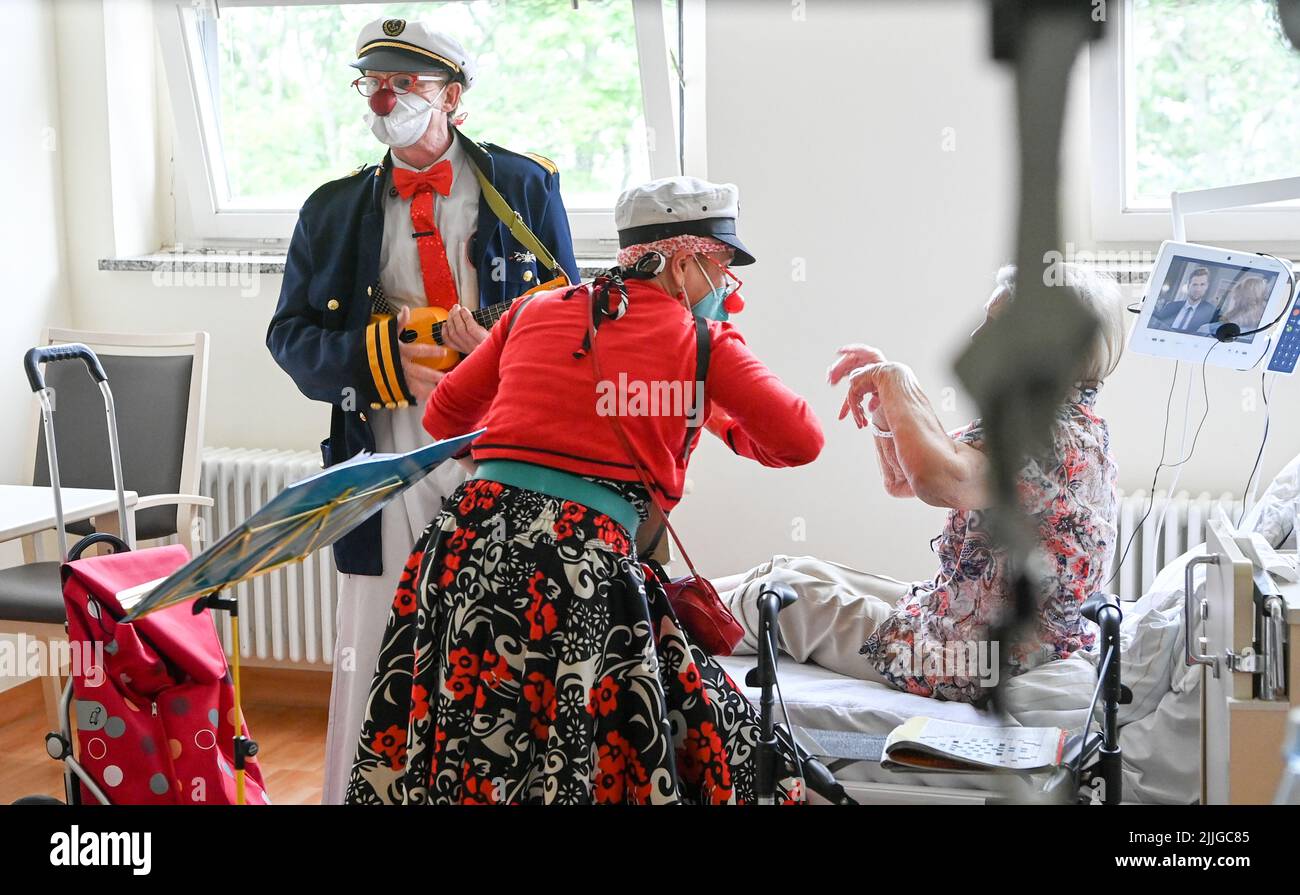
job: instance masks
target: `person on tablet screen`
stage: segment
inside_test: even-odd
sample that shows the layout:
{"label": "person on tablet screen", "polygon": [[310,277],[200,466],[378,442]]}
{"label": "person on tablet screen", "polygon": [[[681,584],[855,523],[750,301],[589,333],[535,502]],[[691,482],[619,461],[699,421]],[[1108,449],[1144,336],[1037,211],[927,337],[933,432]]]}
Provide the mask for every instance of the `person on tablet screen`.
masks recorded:
{"label": "person on tablet screen", "polygon": [[1166,328],[1182,332],[1193,332],[1217,320],[1217,308],[1205,298],[1209,288],[1210,275],[1207,268],[1199,267],[1193,272],[1186,285],[1183,299],[1171,302],[1154,314],[1156,321]]}
{"label": "person on tablet screen", "polygon": [[1215,319],[1199,328],[1197,332],[1202,335],[1214,335],[1220,326],[1227,323],[1234,323],[1243,331],[1254,329],[1258,326],[1263,316],[1270,292],[1270,288],[1263,278],[1258,276],[1249,276],[1236,283],[1230,290]]}

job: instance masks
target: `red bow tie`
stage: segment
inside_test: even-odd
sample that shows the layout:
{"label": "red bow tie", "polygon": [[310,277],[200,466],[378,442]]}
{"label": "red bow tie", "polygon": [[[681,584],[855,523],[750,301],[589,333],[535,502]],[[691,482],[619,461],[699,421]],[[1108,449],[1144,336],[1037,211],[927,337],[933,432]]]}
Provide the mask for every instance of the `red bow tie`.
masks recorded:
{"label": "red bow tie", "polygon": [[418,192],[427,191],[435,191],[443,197],[448,196],[452,185],[453,175],[452,166],[450,160],[442,160],[425,172],[416,172],[397,167],[393,168],[393,183],[399,195],[405,199],[409,199]]}

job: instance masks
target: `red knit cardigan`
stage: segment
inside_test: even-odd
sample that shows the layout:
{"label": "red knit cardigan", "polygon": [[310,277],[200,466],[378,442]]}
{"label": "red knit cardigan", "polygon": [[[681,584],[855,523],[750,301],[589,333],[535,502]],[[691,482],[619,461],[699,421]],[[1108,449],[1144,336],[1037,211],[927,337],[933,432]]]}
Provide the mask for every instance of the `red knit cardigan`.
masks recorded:
{"label": "red knit cardigan", "polygon": [[[639,479],[607,416],[615,412],[668,509],[680,499],[688,460],[682,452],[695,375],[696,337],[692,314],[665,291],[642,281],[628,281],[628,308],[623,317],[602,322],[596,339],[603,382],[596,383],[590,355],[575,357],[582,345],[590,312],[589,288],[583,287],[565,299],[568,289],[536,294],[527,304],[513,308],[487,338],[437,385],[425,408],[424,426],[437,440],[483,427],[487,428],[471,449],[475,460],[502,459],[526,461],[579,474],[633,482]],[[739,332],[729,323],[709,322],[711,345],[705,392],[714,420],[709,427],[737,453],[774,468],[812,463],[825,442],[820,424],[805,400],[790,390],[750,352]]]}

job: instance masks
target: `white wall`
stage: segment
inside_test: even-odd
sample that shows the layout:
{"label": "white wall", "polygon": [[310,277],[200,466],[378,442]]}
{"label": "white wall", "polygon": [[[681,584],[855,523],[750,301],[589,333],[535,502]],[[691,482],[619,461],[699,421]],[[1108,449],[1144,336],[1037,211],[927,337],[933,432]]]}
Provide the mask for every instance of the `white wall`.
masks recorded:
{"label": "white wall", "polygon": [[[837,419],[843,391],[827,386],[825,372],[838,346],[863,341],[914,367],[947,425],[957,425],[972,415],[948,362],[976,321],[995,269],[1009,251],[1013,203],[1006,187],[1013,175],[1008,77],[985,59],[984,4],[814,2],[806,5],[806,21],[794,21],[790,4],[716,1],[708,4],[708,176],[739,184],[742,194],[741,232],[761,262],[743,272],[748,309],[735,320],[756,352],[813,405],[827,433],[827,447],[816,465],[800,470],[767,471],[735,459],[713,445],[700,452],[691,474],[697,490],[682,512],[691,543],[703,543],[709,530],[731,530],[704,558],[710,572],[734,571],[774,553],[810,553],[909,579],[933,572],[928,543],[942,525],[942,511],[887,497],[879,481],[870,436]],[[806,520],[806,541],[797,540],[799,520]],[[956,151],[945,151],[945,136],[956,140]],[[794,278],[802,264],[807,279]]]}
{"label": "white wall", "polygon": [[[3,301],[7,322],[0,330],[0,403],[9,418],[29,419],[35,402],[22,370],[21,354],[37,343],[43,326],[68,320],[65,268],[60,160],[67,148],[58,117],[58,100],[53,81],[55,69],[47,55],[52,44],[50,6],[40,0],[14,0],[0,4],[0,30],[12,35],[44,36],[44,40],[15,40],[7,43],[14,71],[31,74],[23,88],[8,90],[4,94],[5,139],[0,142],[0,171],[8,211],[0,219],[0,266],[8,285]],[[0,482],[30,483],[35,434],[24,426],[18,436],[0,439]]]}
{"label": "white wall", "polygon": [[[22,371],[21,356],[38,341],[42,326],[67,321],[62,192],[60,186],[60,157],[65,149],[58,118],[58,102],[52,78],[56,70],[49,60],[52,33],[50,7],[40,0],[8,0],[0,5],[0,32],[32,38],[6,42],[10,71],[30,75],[22,88],[4,91],[5,140],[0,141],[0,190],[7,198],[7,211],[0,219],[0,269],[8,286],[3,301],[6,323],[0,330],[0,405],[10,422],[8,437],[0,438],[0,483],[30,484],[36,431],[26,423],[33,419],[34,399]],[[0,567],[22,560],[16,544],[0,545]],[[0,678],[0,690],[20,681]]]}
{"label": "white wall", "polygon": [[[884,495],[867,435],[835,420],[841,395],[824,384],[824,372],[836,346],[863,340],[914,366],[948,425],[959,425],[974,414],[949,367],[989,291],[992,273],[1011,253],[1015,188],[1013,115],[1010,72],[988,60],[987,4],[973,0],[910,2],[810,0],[804,22],[792,21],[792,4],[770,0],[711,0],[708,5],[708,173],[742,186],[742,230],[762,262],[743,271],[750,307],[736,321],[755,349],[789,384],[811,399],[828,432],[827,450],[817,464],[803,470],[767,471],[706,443],[691,469],[695,492],[679,512],[685,534],[707,573],[734,572],[776,552],[818,554],[910,578],[934,570],[928,542],[939,530],[943,513]],[[263,347],[264,330],[280,288],[278,275],[234,285],[160,284],[152,274],[98,272],[95,261],[167,233],[172,179],[165,87],[148,77],[117,80],[141,92],[134,106],[139,165],[154,166],[157,195],[146,201],[132,193],[126,224],[115,229],[110,153],[130,152],[132,135],[109,131],[104,92],[91,77],[59,85],[63,187],[69,197],[66,270],[74,324],[88,328],[158,331],[201,328],[213,333],[207,430],[209,444],[311,448],[326,432],[328,409],[303,400]],[[1158,437],[1169,368],[1164,362],[1129,356],[1104,393],[1100,408],[1111,421],[1125,488],[1145,487],[1159,454]],[[1182,486],[1240,491],[1255,449],[1263,412],[1243,409],[1243,395],[1258,379],[1215,370],[1209,374],[1214,413]],[[17,33],[39,33],[53,6],[61,72],[74,66],[93,73],[105,64],[105,10],[116,16],[118,0],[67,0],[39,5],[35,1],[2,5],[32,23]],[[1065,150],[1067,239],[1088,246],[1088,136],[1086,66],[1081,64],[1070,104]],[[21,196],[55,191],[52,156],[17,140],[3,151],[29,154],[6,168]],[[3,337],[28,342],[42,323],[58,316],[59,268],[50,252],[31,260],[22,249],[22,270],[46,278],[49,304],[23,302],[30,332]],[[128,59],[152,58],[153,30],[138,24],[149,11],[135,4],[128,27],[111,27],[113,52]],[[1300,447],[1300,422],[1279,408],[1265,471],[1269,476]],[[0,374],[6,408],[30,402],[14,374]],[[31,443],[22,450],[0,443],[0,468],[22,470]],[[38,221],[22,220],[24,235],[57,226],[39,221],[58,205],[32,200]],[[51,104],[19,96],[34,128]],[[1275,408],[1295,402],[1296,384],[1283,380],[1275,392]],[[957,149],[944,152],[945,128],[951,128]],[[791,278],[797,258],[805,264],[806,280]],[[158,221],[140,220],[152,201]],[[801,519],[807,540],[791,538]],[[157,136],[138,122],[153,120]]]}

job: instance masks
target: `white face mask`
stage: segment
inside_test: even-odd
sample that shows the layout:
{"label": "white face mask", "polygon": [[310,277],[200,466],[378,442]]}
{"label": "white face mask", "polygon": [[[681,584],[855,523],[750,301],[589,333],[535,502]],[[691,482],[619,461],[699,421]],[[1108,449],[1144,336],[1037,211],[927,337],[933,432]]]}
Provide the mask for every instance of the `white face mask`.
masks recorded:
{"label": "white face mask", "polygon": [[380,116],[369,110],[362,116],[376,138],[392,148],[401,149],[412,145],[419,141],[427,129],[435,107],[434,103],[440,99],[447,86],[446,84],[431,101],[427,100],[415,93],[397,94],[395,108],[386,116]]}

